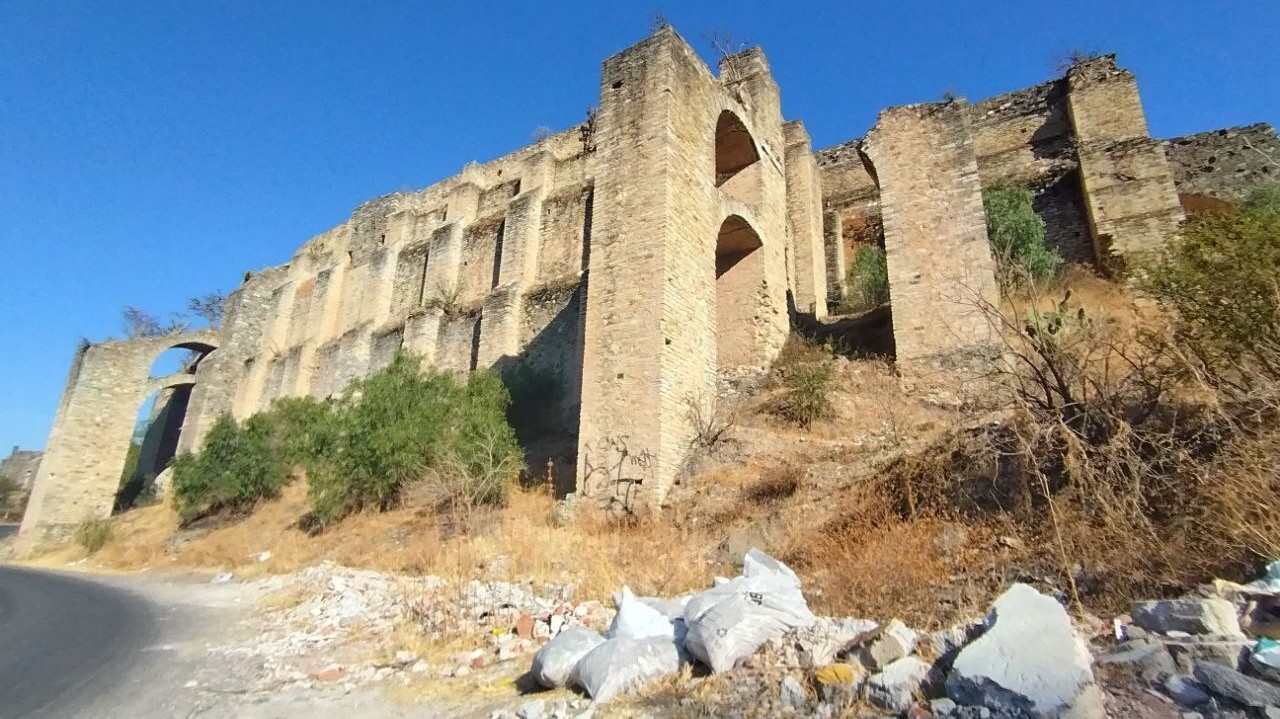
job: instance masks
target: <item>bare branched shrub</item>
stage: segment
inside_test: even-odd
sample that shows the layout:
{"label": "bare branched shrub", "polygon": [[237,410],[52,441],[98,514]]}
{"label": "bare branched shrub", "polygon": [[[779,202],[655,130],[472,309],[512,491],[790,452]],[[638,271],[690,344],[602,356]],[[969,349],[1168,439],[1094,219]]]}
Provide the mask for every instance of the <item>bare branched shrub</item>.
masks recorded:
{"label": "bare branched shrub", "polygon": [[1054,70],[1060,74],[1064,75],[1077,66],[1102,57],[1102,53],[1091,49],[1074,48],[1062,53],[1053,59],[1052,63]]}
{"label": "bare branched shrub", "polygon": [[515,485],[523,466],[521,454],[511,451],[509,429],[494,424],[476,428],[475,434],[468,443],[465,455],[455,447],[447,450],[434,466],[430,467],[421,481],[437,496],[438,507],[466,526],[470,526],[471,518],[478,507],[501,505]]}
{"label": "bare branched shrub", "polygon": [[709,450],[721,443],[737,422],[736,412],[719,406],[713,394],[710,398],[704,394],[687,396],[684,402],[686,409],[686,417],[695,434],[690,442],[695,450]]}

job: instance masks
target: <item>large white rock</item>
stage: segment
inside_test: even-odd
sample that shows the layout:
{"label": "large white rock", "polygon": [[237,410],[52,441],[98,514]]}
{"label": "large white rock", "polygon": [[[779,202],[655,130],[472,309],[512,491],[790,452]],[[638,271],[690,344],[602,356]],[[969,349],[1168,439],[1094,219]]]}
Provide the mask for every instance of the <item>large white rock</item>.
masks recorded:
{"label": "large white rock", "polygon": [[1224,599],[1218,598],[1185,598],[1183,599],[1144,601],[1133,603],[1131,611],[1135,624],[1150,631],[1162,632],[1179,631],[1197,635],[1211,635],[1244,638],[1234,604]]}
{"label": "large white rock", "polygon": [[960,704],[985,706],[997,712],[1023,712],[1036,717],[1055,718],[1069,715],[1073,719],[1105,716],[1099,692],[1093,682],[1090,655],[1085,644],[1075,631],[1065,610],[1057,601],[1024,584],[1015,584],[997,599],[987,620],[988,630],[957,654],[947,681],[947,693]]}

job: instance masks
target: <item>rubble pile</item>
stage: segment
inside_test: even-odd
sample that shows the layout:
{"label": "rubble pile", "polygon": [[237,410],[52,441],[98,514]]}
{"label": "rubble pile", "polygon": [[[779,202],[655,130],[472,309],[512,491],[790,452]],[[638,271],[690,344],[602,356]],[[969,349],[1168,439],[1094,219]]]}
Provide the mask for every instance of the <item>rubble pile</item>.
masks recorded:
{"label": "rubble pile", "polygon": [[[266,620],[252,643],[216,647],[212,650],[261,662],[260,688],[303,687],[331,684],[346,688],[372,681],[380,681],[400,672],[422,675],[456,676],[528,654],[550,638],[571,627],[604,626],[609,619],[605,608],[597,601],[574,603],[570,586],[472,580],[458,588],[435,576],[412,577],[344,567],[328,561],[290,574],[274,576],[246,583],[246,590],[268,606]],[[392,658],[370,659],[372,645],[384,645],[404,622],[415,623],[431,640],[476,637],[478,646],[469,651],[455,653],[442,662],[430,663],[408,649],[396,649]],[[346,651],[348,661],[336,661],[353,643],[366,645],[364,652]]]}

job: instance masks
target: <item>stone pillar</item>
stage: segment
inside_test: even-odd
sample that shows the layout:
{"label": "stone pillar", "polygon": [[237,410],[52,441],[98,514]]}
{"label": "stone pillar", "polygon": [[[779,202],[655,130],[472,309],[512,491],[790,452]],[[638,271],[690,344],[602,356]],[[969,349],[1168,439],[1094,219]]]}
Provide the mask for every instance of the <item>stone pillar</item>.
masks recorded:
{"label": "stone pillar", "polygon": [[996,307],[1000,298],[988,241],[981,192],[966,101],[904,106],[884,110],[862,146],[872,163],[880,190],[897,360],[899,367],[913,374],[960,363],[971,353],[988,354],[997,337],[982,306]]}
{"label": "stone pillar", "polygon": [[807,131],[800,121],[784,124],[787,213],[791,223],[790,249],[794,268],[790,286],[797,311],[821,318],[827,315],[826,260],[823,244],[823,227],[820,180]]}
{"label": "stone pillar", "polygon": [[[782,174],[780,121],[762,125],[780,114],[777,107],[759,106],[769,100],[767,66],[758,52],[751,54],[748,71],[734,74],[734,87],[713,77],[694,51],[669,27],[604,62],[596,139],[596,173],[585,314],[582,395],[577,470],[577,490],[604,499],[624,499],[632,509],[659,504],[687,455],[693,433],[689,417],[689,401],[714,401],[716,382],[716,241],[731,202],[717,182],[715,137],[722,111],[731,111],[751,126],[761,158],[747,172],[759,173],[754,186],[736,198],[760,199],[751,209],[762,244],[757,250],[764,270],[747,317],[765,346],[754,348],[766,363],[785,339],[787,324],[785,301],[785,179]],[[742,105],[748,98],[754,108],[750,113]]]}
{"label": "stone pillar", "polygon": [[1104,269],[1118,274],[1158,249],[1177,232],[1184,217],[1175,186],[1172,170],[1161,145],[1149,136],[1134,74],[1116,66],[1114,54],[1077,64],[1068,73],[1068,106],[1076,139],[1081,178],[1096,260]]}
{"label": "stone pillar", "polygon": [[840,211],[825,211],[822,216],[822,227],[826,266],[826,289],[828,302],[833,304],[841,301],[846,294],[845,279],[845,271],[846,261],[844,247],[842,220]]}

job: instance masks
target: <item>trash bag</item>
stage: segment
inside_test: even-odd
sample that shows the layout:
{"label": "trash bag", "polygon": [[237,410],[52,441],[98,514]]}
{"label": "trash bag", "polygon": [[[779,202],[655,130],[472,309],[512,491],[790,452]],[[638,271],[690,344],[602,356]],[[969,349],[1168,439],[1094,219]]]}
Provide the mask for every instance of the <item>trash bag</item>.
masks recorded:
{"label": "trash bag", "polygon": [[687,595],[673,599],[665,599],[658,597],[636,597],[639,601],[661,613],[670,621],[682,620],[685,607],[691,595]]}
{"label": "trash bag", "polygon": [[569,684],[584,689],[596,702],[604,702],[622,693],[678,671],[682,663],[678,648],[669,637],[652,637],[639,639],[618,635],[597,646],[579,660],[570,677]]}
{"label": "trash bag", "polygon": [[606,638],[627,637],[634,639],[643,639],[653,637],[661,637],[671,641],[675,636],[675,629],[670,618],[647,602],[635,596],[628,587],[623,586],[620,597],[616,600],[618,609],[611,625],[604,634]]}
{"label": "trash bag", "polygon": [[538,650],[533,659],[531,673],[540,684],[547,688],[558,688],[566,685],[574,668],[583,657],[606,640],[600,633],[585,627],[571,627],[561,632]]}
{"label": "trash bag", "polygon": [[812,626],[816,620],[801,593],[799,580],[790,569],[756,549],[752,549],[745,557],[743,575],[691,597],[685,609],[686,634],[684,648],[716,672],[726,671],[753,654],[766,642],[780,637],[792,628]]}
{"label": "trash bag", "polygon": [[1249,664],[1261,676],[1274,682],[1280,680],[1280,642],[1267,638],[1260,638],[1249,654]]}

